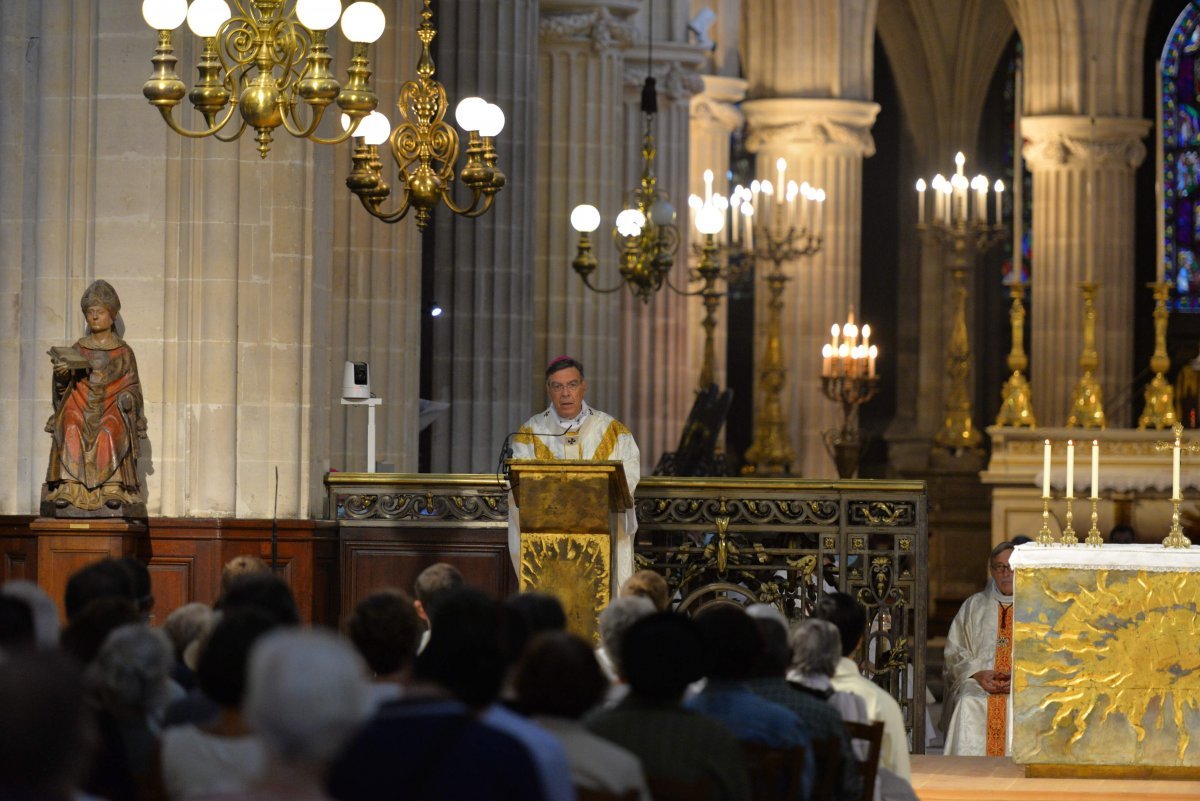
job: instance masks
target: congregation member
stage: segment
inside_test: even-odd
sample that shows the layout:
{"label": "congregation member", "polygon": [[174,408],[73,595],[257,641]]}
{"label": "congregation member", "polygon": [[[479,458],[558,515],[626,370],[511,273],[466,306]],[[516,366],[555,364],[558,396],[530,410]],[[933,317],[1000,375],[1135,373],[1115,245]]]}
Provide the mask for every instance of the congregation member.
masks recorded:
{"label": "congregation member", "polygon": [[807,694],[828,704],[847,722],[869,723],[865,701],[856,694],[834,690],[832,680],[841,658],[841,641],[837,628],[827,621],[814,618],[807,618],[797,622],[790,635],[791,663],[787,676],[788,684],[797,691]]}
{"label": "congregation member", "polygon": [[814,609],[816,617],[830,622],[837,628],[841,645],[841,656],[830,682],[835,690],[853,693],[864,700],[869,718],[873,721],[883,721],[884,727],[880,760],[880,766],[895,774],[907,783],[911,781],[911,771],[904,718],[898,704],[888,692],[861,674],[851,656],[860,648],[866,628],[866,612],[855,599],[846,593],[834,592],[823,596]]}
{"label": "congregation member", "polygon": [[331,795],[340,801],[380,801],[436,798],[440,801],[557,801],[574,798],[565,751],[558,776],[544,777],[530,750],[516,737],[482,721],[479,715],[495,703],[509,662],[503,629],[507,617],[498,603],[477,591],[464,588],[440,601],[432,618],[435,634],[416,662],[413,681],[403,697],[383,703],[350,742],[335,764],[328,784]]}
{"label": "congregation member", "polygon": [[40,649],[52,649],[57,647],[60,635],[59,612],[54,600],[40,587],[30,580],[9,580],[0,587],[0,595],[17,599],[24,602],[30,610],[33,622],[35,646]]}
{"label": "congregation member", "polygon": [[203,645],[197,666],[198,688],[219,708],[215,719],[203,725],[189,723],[168,728],[162,735],[162,763],[163,781],[168,797],[174,801],[243,790],[262,775],[265,764],[265,752],[260,739],[252,734],[242,714],[249,657],[255,643],[279,624],[265,612],[251,607],[225,612]]}
{"label": "congregation member", "polygon": [[658,612],[667,611],[670,603],[670,591],[666,578],[661,574],[652,570],[644,569],[638,571],[620,585],[619,597],[638,596],[651,600]]}
{"label": "congregation member", "polygon": [[115,597],[125,599],[137,606],[132,577],[128,569],[117,560],[112,558],[105,558],[84,566],[69,577],[64,593],[64,608],[68,624],[90,603],[101,598]]}
{"label": "congregation member", "polygon": [[577,787],[623,796],[632,791],[642,801],[652,801],[640,763],[633,754],[585,729],[580,720],[603,699],[608,683],[589,645],[577,636],[563,631],[548,631],[536,636],[526,651],[518,668],[515,683],[519,706],[534,722],[554,735],[564,747],[570,766],[572,783]]}
{"label": "congregation member", "polygon": [[655,613],[655,607],[649,599],[635,595],[616,598],[600,613],[598,623],[601,644],[595,653],[605,674],[613,684],[608,695],[609,705],[619,700],[627,690],[622,677],[621,644],[626,632],[637,620]]}
{"label": "congregation member", "polygon": [[946,642],[944,673],[947,690],[944,716],[946,736],[945,753],[949,755],[1007,756],[1010,749],[1009,721],[1011,710],[1013,575],[1009,562],[1014,547],[1011,542],[1002,542],[991,550],[988,565],[989,578],[984,589],[965,600],[952,622]]}
{"label": "congregation member", "polygon": [[261,557],[250,554],[242,554],[232,558],[223,566],[220,579],[219,598],[223,597],[233,582],[243,576],[258,574],[272,574],[271,566]]}
{"label": "congregation member", "polygon": [[746,686],[763,698],[787,708],[804,724],[814,743],[824,744],[828,761],[817,763],[817,786],[833,788],[832,796],[839,801],[857,801],[862,791],[861,777],[851,746],[851,742],[841,716],[825,699],[813,696],[789,684],[785,677],[792,659],[786,618],[775,606],[755,603],[746,610],[757,628],[763,645]]}
{"label": "congregation member", "polygon": [[441,602],[452,595],[464,586],[463,576],[457,568],[447,563],[436,563],[420,571],[414,585],[415,600],[414,608],[425,628],[418,646],[418,651],[423,651],[430,639],[433,619]]}
{"label": "congregation member", "polygon": [[[582,363],[569,356],[560,356],[550,362],[545,371],[545,383],[549,406],[526,421],[512,438],[513,459],[617,461],[622,463],[629,491],[632,496],[640,479],[640,452],[632,434],[626,426],[611,416],[588,405],[584,399],[588,388]],[[637,528],[637,520],[633,509],[628,509],[621,517],[621,530],[618,536],[614,569],[615,586],[620,587],[633,573],[633,536]],[[519,512],[510,494],[509,547],[514,567],[520,573]]]}
{"label": "congregation member", "polygon": [[369,706],[372,710],[385,701],[400,697],[404,688],[410,681],[419,643],[422,635],[422,626],[412,600],[399,590],[387,589],[375,592],[358,602],[346,625],[347,634],[370,671],[371,683],[368,688]]}
{"label": "congregation member", "polygon": [[282,627],[257,640],[249,658],[244,709],[246,723],[264,745],[266,757],[263,773],[247,790],[205,797],[202,801],[331,801],[325,787],[331,765],[355,732],[362,726],[366,699],[365,668],[351,646],[332,632]]}
{"label": "congregation member", "polygon": [[198,602],[190,602],[173,610],[164,622],[162,629],[172,643],[175,661],[172,671],[172,678],[186,691],[191,691],[196,685],[194,665],[199,646],[193,649],[193,644],[205,637],[212,627],[214,614],[212,609],[206,604]]}
{"label": "congregation member", "polygon": [[85,698],[85,685],[79,665],[67,655],[51,650],[27,649],[0,657],[0,798],[24,801],[82,801],[81,788],[89,768],[96,739],[95,725]]}
{"label": "congregation member", "polygon": [[35,632],[33,612],[24,600],[0,594],[0,659],[4,654],[33,648],[35,644]]}
{"label": "congregation member", "polygon": [[614,707],[596,712],[584,722],[588,730],[633,753],[640,761],[652,791],[657,780],[694,786],[697,799],[706,797],[715,801],[750,801],[750,789],[743,756],[737,740],[722,723],[685,708],[681,703],[686,688],[703,674],[704,644],[693,622],[680,614],[656,613],[637,620],[627,631],[621,645],[621,670],[630,687],[629,695]]}

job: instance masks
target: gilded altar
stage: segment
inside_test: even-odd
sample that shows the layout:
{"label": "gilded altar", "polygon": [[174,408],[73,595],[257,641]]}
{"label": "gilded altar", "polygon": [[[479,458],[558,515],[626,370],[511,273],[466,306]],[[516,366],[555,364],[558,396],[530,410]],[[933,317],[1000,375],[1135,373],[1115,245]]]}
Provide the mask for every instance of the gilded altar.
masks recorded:
{"label": "gilded altar", "polygon": [[1200,548],[1166,550],[1157,545],[1106,545],[1099,548],[1026,545],[1017,548],[1010,559],[1015,575],[1012,757],[1032,776],[1093,775],[1200,777],[1200,738],[1191,734],[1200,728]]}

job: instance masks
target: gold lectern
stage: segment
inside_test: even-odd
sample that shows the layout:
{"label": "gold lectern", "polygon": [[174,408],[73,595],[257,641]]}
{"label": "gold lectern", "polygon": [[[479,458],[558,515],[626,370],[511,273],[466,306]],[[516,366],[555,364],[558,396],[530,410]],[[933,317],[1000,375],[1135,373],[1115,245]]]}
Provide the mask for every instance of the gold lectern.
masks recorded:
{"label": "gold lectern", "polygon": [[621,461],[533,460],[509,460],[510,476],[520,535],[518,580],[520,591],[541,591],[557,596],[565,609],[569,630],[593,642],[599,642],[598,615],[611,599],[618,538],[623,535],[622,515],[633,506]]}

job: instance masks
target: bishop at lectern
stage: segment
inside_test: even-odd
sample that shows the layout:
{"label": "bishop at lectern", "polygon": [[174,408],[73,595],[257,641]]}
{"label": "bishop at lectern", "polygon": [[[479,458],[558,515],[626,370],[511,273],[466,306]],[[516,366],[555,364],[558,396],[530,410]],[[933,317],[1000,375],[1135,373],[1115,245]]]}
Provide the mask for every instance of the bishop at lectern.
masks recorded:
{"label": "bishop at lectern", "polygon": [[[584,401],[587,385],[582,364],[571,356],[560,356],[550,362],[546,370],[546,386],[550,407],[525,422],[513,438],[513,459],[618,461],[622,463],[630,494],[634,493],[640,477],[640,452],[631,432],[622,423],[605,413],[592,408]],[[615,572],[617,585],[633,574],[633,556],[632,539],[637,527],[635,511],[631,508],[624,515],[623,531],[617,543]],[[510,503],[509,545],[515,568],[520,576],[519,510]]]}

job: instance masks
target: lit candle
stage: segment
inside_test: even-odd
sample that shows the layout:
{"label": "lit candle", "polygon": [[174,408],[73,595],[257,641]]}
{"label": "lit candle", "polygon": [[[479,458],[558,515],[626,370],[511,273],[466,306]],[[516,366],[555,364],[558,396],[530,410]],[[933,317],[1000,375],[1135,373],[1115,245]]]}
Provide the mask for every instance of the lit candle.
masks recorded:
{"label": "lit candle", "polygon": [[1002,197],[1005,188],[1002,180],[997,179],[993,187],[995,195],[995,225],[1001,225],[1003,221],[1002,210],[1003,210]]}
{"label": "lit candle", "polygon": [[961,151],[955,155],[956,173],[957,176],[964,176],[965,156]]}
{"label": "lit candle", "polygon": [[814,235],[819,235],[822,227],[823,215],[823,204],[827,196],[822,188],[816,191],[816,214],[814,227],[813,231]]}
{"label": "lit candle", "polygon": [[712,195],[713,173],[711,169],[706,169],[703,174],[703,178],[705,186],[705,194],[704,198],[706,206],[711,201]]}
{"label": "lit candle", "polygon": [[877,346],[871,345],[868,351],[868,378],[875,378],[876,362],[878,351]]}
{"label": "lit candle", "polygon": [[831,345],[834,350],[836,350],[838,346],[838,340],[840,333],[840,325],[836,323],[831,326]]}
{"label": "lit candle", "polygon": [[1180,434],[1177,433],[1174,443],[1173,452],[1172,478],[1173,482],[1172,496],[1172,500],[1181,500],[1180,464],[1181,444]]}
{"label": "lit candle", "polygon": [[830,344],[826,343],[822,348],[823,366],[822,371],[822,375],[826,377],[831,377],[831,366],[833,349]]}
{"label": "lit candle", "polygon": [[782,195],[787,185],[785,179],[786,163],[785,159],[779,158],[776,163],[778,179],[777,186],[778,190]]}
{"label": "lit candle", "polygon": [[1050,439],[1045,439],[1044,444],[1043,473],[1043,498],[1048,500],[1051,496],[1051,455],[1052,451]]}
{"label": "lit candle", "polygon": [[1097,440],[1093,440],[1092,444],[1091,479],[1091,499],[1099,499],[1099,483],[1098,479],[1099,473],[1099,446]]}
{"label": "lit candle", "polygon": [[869,348],[869,339],[871,332],[869,324],[865,324],[862,328],[862,345],[865,353]]}
{"label": "lit candle", "polygon": [[918,193],[918,224],[925,224],[925,198],[926,184],[924,179],[918,179],[916,183],[916,189]]}
{"label": "lit candle", "polygon": [[801,198],[799,228],[806,232],[811,232],[811,218],[812,210],[811,206],[812,196],[812,188],[807,182],[803,182],[800,187],[800,194]]}
{"label": "lit candle", "polygon": [[1073,440],[1068,440],[1067,445],[1066,491],[1065,498],[1069,500],[1074,498],[1073,489],[1074,491],[1074,445]]}

